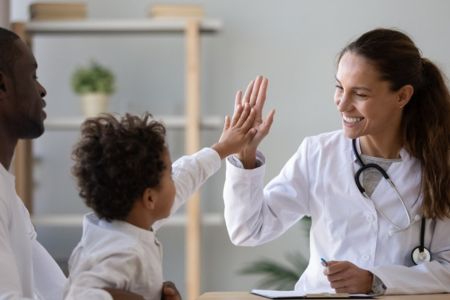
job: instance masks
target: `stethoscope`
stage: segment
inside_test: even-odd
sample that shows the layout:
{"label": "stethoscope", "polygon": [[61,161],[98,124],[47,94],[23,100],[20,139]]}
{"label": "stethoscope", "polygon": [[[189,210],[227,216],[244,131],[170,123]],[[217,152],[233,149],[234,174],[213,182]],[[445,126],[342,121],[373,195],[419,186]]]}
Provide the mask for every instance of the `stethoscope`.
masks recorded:
{"label": "stethoscope", "polygon": [[[371,200],[369,196],[362,185],[360,179],[362,173],[366,170],[371,168],[376,170],[381,173],[384,178],[394,190],[396,194],[402,205],[403,209],[406,214],[408,218],[408,225],[405,227],[401,227],[395,223],[383,213],[383,211],[376,209],[389,223],[395,227],[400,231],[406,230],[411,224],[411,219],[410,215],[402,198],[398,190],[395,185],[392,181],[387,173],[382,167],[377,164],[373,163],[365,164],[362,160],[357,150],[356,143],[356,139],[352,139],[352,145],[354,154],[361,167],[356,172],[354,176],[355,182],[359,190],[364,197]],[[431,252],[424,246],[426,221],[425,217],[422,217],[421,221],[420,238],[420,245],[414,248],[411,252],[411,258],[414,264],[417,265],[422,263],[431,261]]]}

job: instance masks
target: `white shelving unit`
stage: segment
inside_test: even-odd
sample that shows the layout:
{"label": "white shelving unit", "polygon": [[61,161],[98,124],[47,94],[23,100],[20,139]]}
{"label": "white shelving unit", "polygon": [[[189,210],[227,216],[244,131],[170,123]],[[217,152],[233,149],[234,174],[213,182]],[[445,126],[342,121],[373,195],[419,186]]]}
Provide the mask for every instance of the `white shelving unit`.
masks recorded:
{"label": "white shelving unit", "polygon": [[[155,118],[163,121],[169,129],[185,129],[186,143],[186,153],[190,154],[200,150],[200,130],[205,129],[221,129],[223,122],[222,117],[212,116],[200,118],[200,34],[216,33],[223,26],[219,20],[209,19],[144,19],[142,20],[91,20],[69,21],[35,21],[13,24],[14,30],[31,46],[33,37],[46,35],[85,36],[94,34],[101,35],[120,35],[161,33],[166,34],[180,34],[186,38],[185,114],[180,116],[160,116]],[[223,218],[221,214],[207,214],[201,216],[199,206],[199,193],[196,193],[188,202],[185,215],[176,215],[170,218],[166,226],[186,226],[186,287],[188,300],[194,300],[200,295],[200,225],[218,225],[223,224]],[[17,180],[17,191],[32,214],[32,174],[33,156],[31,142],[20,141],[16,150],[15,171]],[[32,216],[32,220],[36,225],[51,226],[81,226],[82,215],[48,215]],[[70,118],[50,119],[45,122],[46,130],[78,130],[83,120],[82,117]]]}

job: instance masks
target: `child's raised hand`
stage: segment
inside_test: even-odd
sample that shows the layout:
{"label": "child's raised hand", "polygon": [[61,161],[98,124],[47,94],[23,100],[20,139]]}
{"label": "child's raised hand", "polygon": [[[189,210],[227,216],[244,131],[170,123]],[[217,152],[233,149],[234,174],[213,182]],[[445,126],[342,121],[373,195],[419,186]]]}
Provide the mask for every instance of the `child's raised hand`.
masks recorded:
{"label": "child's raised hand", "polygon": [[245,145],[252,140],[257,132],[256,128],[252,128],[255,121],[256,113],[247,102],[243,105],[239,104],[237,105],[232,119],[230,120],[229,116],[226,116],[223,130],[220,138],[218,142],[211,147],[217,151],[219,155],[222,159],[232,154],[240,152]]}

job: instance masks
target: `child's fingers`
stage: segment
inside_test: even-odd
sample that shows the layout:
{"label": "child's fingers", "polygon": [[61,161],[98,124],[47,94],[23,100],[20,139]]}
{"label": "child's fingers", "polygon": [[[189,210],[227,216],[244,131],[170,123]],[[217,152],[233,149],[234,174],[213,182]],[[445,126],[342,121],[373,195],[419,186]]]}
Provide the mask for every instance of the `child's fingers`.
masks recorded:
{"label": "child's fingers", "polygon": [[252,109],[248,103],[247,102],[244,106],[242,113],[237,121],[234,125],[234,126],[239,127],[243,126],[242,125],[247,119]]}
{"label": "child's fingers", "polygon": [[244,131],[246,131],[250,129],[253,125],[256,117],[256,113],[255,109],[251,108],[250,113],[246,119],[244,121],[241,127]]}
{"label": "child's fingers", "polygon": [[231,121],[229,116],[227,114],[225,117],[224,126],[224,130],[226,130],[230,128]]}

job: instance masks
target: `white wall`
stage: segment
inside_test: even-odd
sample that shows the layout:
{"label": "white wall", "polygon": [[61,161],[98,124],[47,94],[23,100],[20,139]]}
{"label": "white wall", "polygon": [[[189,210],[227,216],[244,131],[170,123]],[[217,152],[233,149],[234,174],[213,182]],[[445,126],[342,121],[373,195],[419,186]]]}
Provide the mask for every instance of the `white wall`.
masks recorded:
{"label": "white wall", "polygon": [[9,27],[10,15],[10,7],[9,0],[0,0],[0,27],[4,27],[8,28]]}
{"label": "white wall", "polygon": [[[224,27],[220,34],[203,38],[202,57],[202,114],[223,114],[232,112],[234,94],[258,74],[264,74],[270,78],[269,97],[266,106],[277,110],[272,131],[261,147],[268,159],[267,180],[274,176],[294,151],[305,136],[340,128],[339,118],[332,101],[336,55],[347,43],[365,31],[378,27],[396,27],[410,34],[422,50],[423,55],[433,60],[449,75],[450,71],[450,17],[450,0],[385,0],[371,1],[349,0],[334,1],[330,0],[252,0],[243,1],[197,0],[205,9],[208,16],[223,20]],[[110,66],[116,72],[119,86],[111,107],[117,112],[148,110],[155,114],[179,113],[183,112],[183,41],[176,36],[158,37],[135,36],[123,38],[93,36],[88,38],[66,37],[36,38],[35,51],[40,66],[39,77],[48,90],[48,117],[78,115],[79,111],[77,98],[68,87],[69,77],[75,66],[94,58]],[[225,225],[204,229],[203,291],[218,290],[247,290],[255,286],[256,278],[239,276],[235,273],[243,264],[260,257],[282,258],[285,253],[307,246],[300,225],[275,242],[257,248],[239,248],[231,245],[226,234]],[[77,136],[76,132],[47,132],[36,144],[36,151],[43,163],[38,164],[35,176],[37,184],[35,197],[37,213],[49,212],[86,211],[78,198],[70,174],[70,148]],[[90,18],[143,18],[150,4],[163,1],[129,0],[92,0],[88,1]],[[165,276],[183,285],[184,264],[183,247],[184,231],[180,228],[162,229],[161,238],[165,246]],[[57,258],[65,257],[79,237],[79,229],[53,229],[39,228],[40,239]],[[223,206],[221,198],[223,177],[223,171],[212,179],[204,189],[202,204],[204,211],[222,211]],[[183,152],[182,132],[169,132],[169,143],[174,158]],[[24,18],[24,6],[14,5],[12,18]],[[204,144],[209,145],[218,137],[219,131],[204,134]],[[176,3],[190,2],[177,0]]]}

